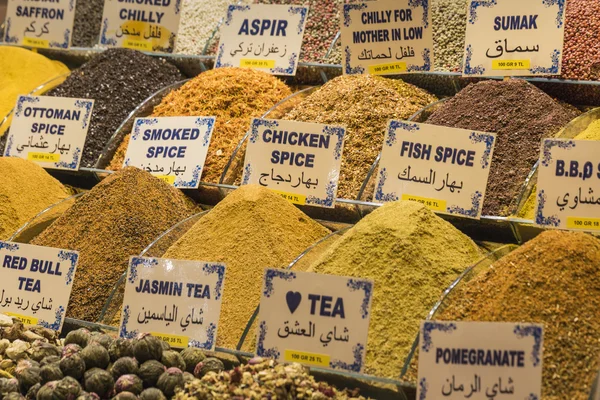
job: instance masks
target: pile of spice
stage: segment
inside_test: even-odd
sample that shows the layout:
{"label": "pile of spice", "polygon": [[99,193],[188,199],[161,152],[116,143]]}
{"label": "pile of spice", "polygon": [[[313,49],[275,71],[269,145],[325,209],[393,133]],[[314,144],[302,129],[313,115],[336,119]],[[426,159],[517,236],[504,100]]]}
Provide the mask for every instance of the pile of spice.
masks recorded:
{"label": "pile of spice", "polygon": [[569,0],[566,7],[565,26],[564,49],[561,77],[568,79],[591,80],[600,80],[600,3],[586,0]]}
{"label": "pile of spice", "polygon": [[104,3],[104,0],[84,0],[76,3],[72,40],[72,46],[88,48],[93,47],[99,43],[99,36],[101,31],[101,27]]}
{"label": "pile of spice", "polygon": [[129,167],[108,177],[76,201],[74,205],[36,238],[31,243],[39,245],[80,251],[80,258],[68,308],[67,316],[88,321],[97,320],[111,290],[119,278],[127,269],[130,256],[137,255],[158,236],[178,222],[194,213],[197,209],[180,191],[148,173],[135,168]]}
{"label": "pile of spice", "polygon": [[480,251],[474,242],[451,225],[417,202],[401,201],[386,204],[364,218],[333,244],[311,268],[313,272],[373,279],[375,283],[367,348],[365,373],[384,377],[397,378],[418,332],[420,321],[424,319],[447,286],[462,272],[480,257]]}
{"label": "pile of spice", "polygon": [[[260,117],[279,101],[291,94],[291,90],[281,81],[274,76],[255,70],[239,68],[219,68],[205,72],[187,82],[180,88],[169,93],[154,109],[152,115],[156,117],[179,116],[216,116],[216,121],[202,176],[203,181],[217,183],[226,165],[238,144],[249,128],[251,118]],[[121,168],[129,141],[128,135],[117,150],[108,168],[113,171]]]}
{"label": "pile of spice", "polygon": [[257,357],[250,360],[248,364],[216,374],[208,374],[185,385],[185,389],[177,393],[174,399],[179,400],[214,399],[227,399],[231,398],[240,399],[337,399],[341,400],[352,399],[365,399],[356,391],[341,391],[323,382],[316,382],[314,377],[310,375],[308,369],[299,364],[282,365],[274,363],[274,361]]}
{"label": "pile of spice", "polygon": [[0,240],[7,240],[24,224],[43,210],[69,196],[67,189],[37,164],[20,158],[10,157],[0,157]]}
{"label": "pile of spice", "polygon": [[539,156],[541,138],[554,136],[560,129],[578,115],[578,111],[560,104],[539,89],[523,80],[513,79],[506,81],[484,81],[470,85],[435,110],[425,123],[495,133],[497,134],[482,215],[506,216],[516,212],[517,201],[523,184]]}
{"label": "pile of spice", "polygon": [[546,399],[588,399],[593,378],[599,367],[600,344],[598,311],[600,304],[600,288],[597,283],[600,278],[600,241],[588,234],[562,231],[546,231],[502,259],[470,281],[458,286],[450,295],[445,309],[435,319],[450,320],[525,322],[540,323],[544,325],[543,379],[542,397]]}
{"label": "pile of spice", "polygon": [[[595,120],[583,131],[573,138],[576,140],[590,140],[595,141],[600,140],[600,120]],[[534,187],[530,195],[525,203],[519,211],[518,216],[526,219],[533,220],[535,215],[536,197],[536,187]]]}
{"label": "pile of spice", "polygon": [[353,199],[357,197],[360,188],[382,147],[386,128],[390,119],[405,120],[421,108],[435,101],[436,97],[423,90],[398,79],[390,79],[368,75],[344,75],[331,80],[293,109],[283,119],[326,124],[338,124],[347,128],[345,140],[338,192],[340,198]]}
{"label": "pile of spice", "polygon": [[431,1],[432,22],[433,35],[434,41],[434,71],[442,71],[455,72],[461,70],[464,51],[467,16],[467,2],[462,0],[435,0]]}
{"label": "pile of spice", "polygon": [[191,260],[207,260],[226,263],[227,282],[223,296],[217,345],[226,348],[235,348],[247,323],[260,301],[260,291],[265,268],[283,268],[309,246],[329,233],[327,229],[311,219],[290,203],[271,191],[256,185],[245,185],[234,191],[202,218],[164,254],[164,258]]}
{"label": "pile of spice", "polygon": [[163,87],[184,79],[177,68],[163,59],[149,56],[137,51],[126,49],[110,49],[93,57],[90,61],[71,73],[64,83],[45,95],[51,96],[93,99],[95,102],[81,162],[81,167],[94,167],[105,146],[116,130],[130,112],[149,96]]}
{"label": "pile of spice", "polygon": [[[64,64],[49,59],[32,51],[17,47],[9,46],[0,46],[0,123],[15,106],[17,99],[19,95],[27,95],[39,86],[62,75],[68,74],[69,70]],[[9,124],[0,127],[0,136],[4,134]],[[0,151],[3,151],[4,146],[0,146]],[[56,84],[61,83],[57,80]]]}

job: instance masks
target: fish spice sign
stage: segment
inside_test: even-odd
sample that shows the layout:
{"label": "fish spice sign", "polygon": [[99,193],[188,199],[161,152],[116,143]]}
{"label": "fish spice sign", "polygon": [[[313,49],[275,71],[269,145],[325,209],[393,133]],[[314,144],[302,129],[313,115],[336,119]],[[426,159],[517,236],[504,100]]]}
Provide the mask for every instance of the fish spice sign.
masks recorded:
{"label": "fish spice sign", "polygon": [[561,73],[564,37],[564,24],[566,1],[544,0],[469,0],[463,70],[463,76],[532,76],[557,75]]}

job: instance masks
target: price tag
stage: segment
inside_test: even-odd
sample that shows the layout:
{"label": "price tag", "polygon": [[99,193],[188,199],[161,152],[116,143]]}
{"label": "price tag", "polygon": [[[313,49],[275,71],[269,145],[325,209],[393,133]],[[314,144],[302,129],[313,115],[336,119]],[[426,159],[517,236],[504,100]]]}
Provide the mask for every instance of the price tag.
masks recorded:
{"label": "price tag", "polygon": [[600,142],[579,140],[543,139],[539,165],[537,189],[537,201],[535,217],[535,223],[541,227],[596,232],[600,232]]}
{"label": "price tag", "polygon": [[468,0],[468,6],[465,51],[463,65],[463,76],[532,76],[559,75],[561,71],[564,37],[564,20],[566,1],[531,0],[527,1],[515,0]]}
{"label": "price tag", "polygon": [[141,51],[152,52],[172,53],[174,49],[179,27],[182,0],[125,1],[121,0],[105,0],[102,19],[102,28],[100,34],[100,45],[111,47],[123,47]]}
{"label": "price tag", "polygon": [[4,155],[23,158],[38,163],[44,168],[68,170],[78,170],[90,122],[94,100],[41,96],[20,96],[17,101],[14,116],[5,146]]}
{"label": "price tag", "polygon": [[61,331],[66,313],[79,255],[77,251],[63,250],[46,247],[0,241],[0,261],[2,265],[0,272],[2,283],[0,290],[0,312],[18,318],[25,324],[38,325],[57,331]]}
{"label": "price tag", "polygon": [[295,76],[302,43],[308,11],[308,7],[289,5],[255,5],[230,5],[223,24],[220,29],[221,38],[219,43],[217,57],[215,61],[215,68],[224,67],[235,67],[254,68],[271,74],[278,75]]}
{"label": "price tag", "polygon": [[266,269],[264,277],[263,290],[259,312],[259,325],[256,355],[263,357],[271,357],[281,362],[296,362],[312,366],[356,372],[362,372],[365,357],[373,289],[373,281],[364,279],[273,269]]}
{"label": "price tag", "polygon": [[71,44],[71,35],[73,28],[76,0],[62,1],[35,2],[24,0],[8,0],[5,24],[4,37],[4,43],[40,48],[49,48],[68,49]]}
{"label": "price tag", "polygon": [[341,40],[343,52],[343,70],[345,74],[360,74],[385,75],[431,71],[433,63],[433,37],[431,23],[431,14],[428,1],[398,0],[382,0],[358,3],[346,4],[342,6],[343,17],[341,21]]}
{"label": "price tag", "polygon": [[384,142],[374,196],[375,202],[387,202],[401,199],[416,201],[437,212],[470,218],[480,219],[496,135],[492,133],[485,133],[425,124],[396,121],[389,122]]}
{"label": "price tag", "polygon": [[130,139],[123,166],[134,166],[149,172],[177,188],[193,189],[198,188],[211,138],[216,117],[162,117],[160,118],[137,118]]}
{"label": "price tag", "polygon": [[176,348],[195,347],[207,350],[214,350],[221,307],[225,270],[224,264],[196,261],[190,261],[137,257],[131,257],[126,283],[121,320],[120,338],[132,338],[141,332],[148,332]]}
{"label": "price tag", "polygon": [[543,344],[543,327],[536,324],[476,322],[454,322],[424,321],[421,325],[419,344],[419,355],[417,397],[422,400],[453,399],[462,399],[469,398],[474,400],[503,399],[541,399]]}
{"label": "price tag", "polygon": [[258,184],[273,190],[295,204],[310,205],[332,208],[336,197],[345,131],[343,127],[283,120],[253,119],[251,127],[251,131],[245,157],[244,167],[243,184]]}

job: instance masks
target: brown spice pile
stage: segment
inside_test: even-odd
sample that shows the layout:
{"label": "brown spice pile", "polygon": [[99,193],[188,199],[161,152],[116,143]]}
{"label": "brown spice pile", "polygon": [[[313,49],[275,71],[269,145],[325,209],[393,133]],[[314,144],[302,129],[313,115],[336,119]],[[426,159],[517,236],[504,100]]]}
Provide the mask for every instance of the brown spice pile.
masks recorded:
{"label": "brown spice pile", "polygon": [[347,128],[345,140],[338,192],[338,198],[356,199],[360,188],[382,147],[386,128],[390,119],[404,120],[425,106],[437,100],[436,97],[423,90],[402,81],[367,75],[344,75],[331,80],[320,89],[306,98],[303,102],[290,112],[283,119],[317,123],[342,125]]}
{"label": "brown spice pile", "polygon": [[309,246],[329,233],[327,229],[311,219],[290,203],[268,189],[255,185],[244,185],[230,194],[205,216],[201,219],[164,254],[164,258],[221,262],[226,264],[226,280],[220,318],[217,345],[228,348],[235,348],[247,323],[255,309],[259,304],[264,268],[284,268],[297,256]]}
{"label": "brown spice pile", "polygon": [[34,240],[32,244],[80,251],[80,257],[68,309],[67,316],[88,321],[96,321],[113,286],[127,268],[129,257],[138,254],[159,235],[179,221],[193,214],[196,208],[182,193],[148,173],[135,168],[129,167],[107,178],[82,197],[64,214]]}
{"label": "brown spice pile", "polygon": [[466,284],[457,287],[449,299],[447,308],[435,318],[443,320],[498,321],[543,323],[544,327],[543,386],[542,393],[545,400],[572,399],[587,399],[592,381],[599,367],[600,339],[600,241],[588,234],[562,231],[547,231],[497,262],[490,268]]}
{"label": "brown spice pile", "polygon": [[[249,128],[251,118],[260,117],[278,102],[291,94],[291,90],[282,81],[271,75],[250,69],[234,68],[218,68],[203,73],[167,95],[160,104],[155,107],[152,116],[158,117],[181,116],[216,116],[216,122],[202,176],[202,181],[217,183],[231,155]],[[117,170],[121,168],[129,141],[128,135],[120,145],[108,168],[110,170]]]}
{"label": "brown spice pile", "polygon": [[506,216],[515,212],[522,186],[526,178],[539,157],[541,138],[554,136],[560,129],[578,115],[578,111],[562,105],[534,86],[523,80],[513,79],[506,81],[484,81],[470,85],[435,110],[425,123],[486,132],[498,133],[497,135],[483,209],[483,215]]}

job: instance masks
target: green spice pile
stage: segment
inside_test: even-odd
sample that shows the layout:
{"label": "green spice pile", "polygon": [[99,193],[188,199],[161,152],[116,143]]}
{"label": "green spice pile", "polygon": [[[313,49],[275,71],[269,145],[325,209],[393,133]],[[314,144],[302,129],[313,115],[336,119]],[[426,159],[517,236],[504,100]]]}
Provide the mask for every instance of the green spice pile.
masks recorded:
{"label": "green spice pile", "polygon": [[448,223],[417,202],[400,201],[386,204],[363,219],[346,233],[311,267],[314,272],[374,279],[375,283],[367,348],[365,373],[397,379],[418,331],[420,322],[424,319],[447,286],[464,270],[481,256],[476,244]]}
{"label": "green spice pile", "polygon": [[523,80],[512,79],[507,81],[484,81],[470,85],[436,109],[425,122],[429,124],[496,133],[497,135],[484,204],[482,211],[483,215],[506,216],[516,212],[518,198],[525,180],[539,157],[541,138],[554,136],[560,129],[578,115],[577,111],[562,105],[540,90]]}
{"label": "green spice pile", "polygon": [[36,215],[48,207],[66,198],[69,194],[63,185],[51,176],[37,164],[20,158],[10,157],[0,157],[0,240],[8,240],[15,231]]}
{"label": "green spice pile", "polygon": [[405,120],[420,109],[436,100],[435,96],[401,80],[395,80],[367,75],[344,75],[331,80],[317,91],[309,96],[282,119],[328,124],[338,124],[347,127],[345,140],[338,192],[340,198],[353,199],[357,197],[360,188],[382,147],[386,128],[390,119]]}
{"label": "green spice pile", "polygon": [[[155,107],[152,116],[160,117],[175,116],[216,116],[216,121],[202,176],[202,181],[217,183],[231,155],[249,128],[251,118],[260,117],[278,102],[291,94],[291,90],[282,81],[271,75],[256,70],[237,68],[218,68],[203,73],[167,95],[159,105]],[[129,140],[128,135],[119,147],[107,169],[116,170],[121,169]]]}
{"label": "green spice pile", "polygon": [[248,364],[216,374],[208,374],[185,385],[185,390],[178,392],[173,399],[180,400],[213,399],[306,399],[316,400],[337,399],[341,400],[350,399],[365,399],[357,392],[341,391],[323,382],[317,382],[309,373],[308,369],[299,364],[281,365],[276,364],[272,361],[257,357],[250,360]]}
{"label": "green spice pile", "polygon": [[265,268],[283,268],[309,246],[329,233],[327,229],[312,220],[290,203],[271,191],[256,185],[245,185],[234,191],[199,221],[164,254],[164,258],[191,260],[207,260],[226,263],[227,269],[227,281],[223,296],[217,345],[226,348],[235,348],[249,319],[260,301],[260,289]]}
{"label": "green spice pile", "polygon": [[108,177],[76,201],[74,205],[36,238],[31,243],[37,245],[76,250],[81,253],[66,316],[96,322],[111,290],[119,278],[127,269],[130,256],[139,254],[142,250],[162,233],[183,219],[193,214],[196,208],[181,192],[149,174],[133,167],[129,167]]}
{"label": "green spice pile", "polygon": [[600,348],[600,320],[599,316],[600,298],[600,240],[583,233],[556,231],[546,231],[499,261],[469,282],[459,286],[451,293],[445,309],[435,318],[444,320],[497,321],[542,323],[544,327],[543,385],[542,394],[544,399],[587,399],[594,375],[598,372]]}

